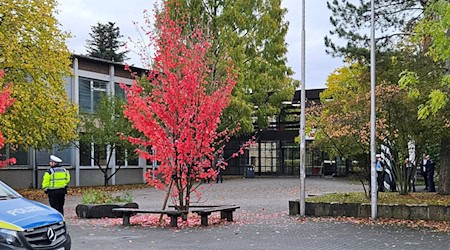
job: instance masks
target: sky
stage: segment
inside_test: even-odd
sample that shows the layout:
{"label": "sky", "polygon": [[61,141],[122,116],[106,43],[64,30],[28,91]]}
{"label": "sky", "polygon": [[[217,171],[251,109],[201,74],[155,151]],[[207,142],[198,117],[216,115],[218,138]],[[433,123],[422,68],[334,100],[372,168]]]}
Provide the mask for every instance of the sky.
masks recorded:
{"label": "sky", "polygon": [[[115,22],[119,28],[125,42],[129,36],[134,42],[141,38],[133,22],[137,22],[142,25],[144,23],[143,14],[144,9],[149,11],[153,10],[155,0],[133,0],[129,1],[109,0],[99,0],[95,1],[89,0],[60,0],[58,8],[59,12],[56,17],[63,27],[60,28],[64,31],[70,32],[73,37],[67,42],[70,52],[78,54],[86,54],[85,46],[92,26],[98,23]],[[306,89],[324,88],[328,75],[343,65],[342,58],[333,58],[325,53],[324,38],[332,27],[329,21],[329,17],[331,13],[326,6],[326,0],[316,0],[314,1],[306,1],[306,20],[305,24],[306,36]],[[289,10],[284,19],[289,23],[289,29],[286,38],[286,42],[288,45],[288,51],[287,55],[288,63],[295,73],[293,78],[300,81],[301,65],[301,0],[284,0],[281,5]],[[140,67],[142,66],[139,57],[133,51],[127,54],[131,58],[128,63]]]}

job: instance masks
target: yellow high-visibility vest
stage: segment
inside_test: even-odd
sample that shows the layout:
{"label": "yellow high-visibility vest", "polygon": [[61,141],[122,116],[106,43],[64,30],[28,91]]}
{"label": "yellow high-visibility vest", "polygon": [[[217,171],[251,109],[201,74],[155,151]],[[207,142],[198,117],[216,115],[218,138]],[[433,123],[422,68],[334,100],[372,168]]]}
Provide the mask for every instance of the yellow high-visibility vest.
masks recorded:
{"label": "yellow high-visibility vest", "polygon": [[70,173],[63,167],[53,167],[55,168],[51,168],[47,171],[45,173],[43,177],[42,187],[44,190],[51,189],[58,189],[65,188],[68,184],[70,181]]}

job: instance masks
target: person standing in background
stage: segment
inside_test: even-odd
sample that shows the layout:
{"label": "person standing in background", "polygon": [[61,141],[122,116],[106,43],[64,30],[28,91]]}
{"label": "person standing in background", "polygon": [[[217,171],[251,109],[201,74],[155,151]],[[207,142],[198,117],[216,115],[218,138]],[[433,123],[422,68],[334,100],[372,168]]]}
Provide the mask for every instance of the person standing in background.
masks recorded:
{"label": "person standing in background", "polygon": [[428,188],[429,192],[436,192],[434,180],[435,162],[432,160],[431,160],[429,155],[427,155],[426,158],[426,170],[427,176]]}
{"label": "person standing in background", "polygon": [[428,178],[427,171],[426,167],[427,163],[426,155],[424,154],[423,153],[423,158],[421,172],[424,180],[425,186],[424,190],[428,190]]}
{"label": "person standing in background", "polygon": [[50,158],[50,170],[46,171],[43,177],[42,186],[44,192],[48,195],[50,206],[57,210],[64,216],[64,210],[65,196],[67,193],[67,188],[70,181],[70,173],[63,167],[59,164],[63,161],[58,157],[51,155]]}
{"label": "person standing in background", "polygon": [[377,162],[376,163],[377,180],[378,186],[378,192],[384,192],[384,169],[382,164],[381,155],[379,154],[377,154],[376,157]]}
{"label": "person standing in background", "polygon": [[217,172],[216,184],[217,182],[218,184],[220,180],[220,183],[223,183],[223,171],[222,167],[224,166],[222,166],[224,163],[224,158],[222,154],[220,154],[216,164]]}

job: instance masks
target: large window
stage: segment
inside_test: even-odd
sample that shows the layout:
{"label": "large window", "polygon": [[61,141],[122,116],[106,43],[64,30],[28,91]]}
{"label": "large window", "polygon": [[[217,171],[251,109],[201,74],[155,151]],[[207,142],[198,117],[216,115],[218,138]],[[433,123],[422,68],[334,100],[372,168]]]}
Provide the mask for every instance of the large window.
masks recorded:
{"label": "large window", "polygon": [[106,94],[108,82],[97,80],[80,77],[79,80],[79,103],[80,111],[92,113],[96,111],[97,109],[100,98],[102,95]]}
{"label": "large window", "polygon": [[92,147],[90,143],[89,144],[85,143],[80,143],[79,151],[80,161],[80,166],[91,166],[91,147]]}
{"label": "large window", "polygon": [[0,150],[0,160],[3,160],[11,158],[15,158],[17,163],[13,165],[15,166],[30,166],[29,161],[28,152],[22,149],[23,148],[14,149],[10,147],[8,146],[10,145],[4,145],[6,146],[1,149]]}
{"label": "large window", "polygon": [[48,151],[44,150],[37,151],[36,154],[37,160],[37,164],[40,166],[48,166],[49,164],[50,159],[49,158],[51,154],[55,155],[60,158],[62,159],[62,161],[61,165],[72,165],[72,150],[71,148],[55,146],[52,150]]}
{"label": "large window", "polygon": [[80,149],[79,153],[80,157],[80,166],[89,166],[93,167],[97,166],[97,162],[99,162],[101,166],[105,166],[107,161],[106,154],[106,146],[104,145],[98,145],[90,143],[80,143]]}
{"label": "large window", "polygon": [[137,154],[132,150],[128,150],[121,146],[116,146],[115,154],[116,158],[116,166],[138,166],[139,164],[139,158]]}
{"label": "large window", "polygon": [[[80,166],[87,166],[96,167],[96,161],[100,162],[101,166],[105,166],[108,160],[106,153],[107,153],[107,145],[96,145],[85,143],[80,143],[80,149],[79,153],[80,157]],[[117,146],[115,150],[116,162],[110,162],[110,168],[114,164],[121,167],[128,166],[139,166],[138,161],[139,159],[135,152],[127,150],[123,147]],[[94,157],[95,161],[91,158]]]}

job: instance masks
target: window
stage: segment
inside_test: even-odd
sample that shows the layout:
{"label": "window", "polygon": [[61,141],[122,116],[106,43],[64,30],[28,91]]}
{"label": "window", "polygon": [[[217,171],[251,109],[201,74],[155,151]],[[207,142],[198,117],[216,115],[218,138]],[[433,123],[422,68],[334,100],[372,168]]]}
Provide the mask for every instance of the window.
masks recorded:
{"label": "window", "polygon": [[126,150],[122,147],[118,145],[115,149],[116,159],[116,166],[125,166],[126,164]]}
{"label": "window", "polygon": [[139,158],[137,154],[132,150],[126,149],[122,146],[116,146],[115,152],[116,160],[116,166],[138,166],[139,164]]}
{"label": "window", "polygon": [[91,144],[84,143],[80,143],[79,153],[80,159],[80,166],[91,166]]}
{"label": "window", "polygon": [[37,164],[40,166],[48,166],[49,164],[50,159],[49,158],[51,154],[52,154],[62,159],[62,161],[61,165],[72,165],[72,148],[67,148],[56,146],[55,146],[53,150],[48,151],[44,150],[38,151],[36,153],[37,160]]}
{"label": "window", "polygon": [[1,149],[0,150],[0,160],[10,159],[11,158],[15,158],[17,163],[13,165],[15,166],[29,166],[29,161],[28,152],[22,149],[23,148],[13,149],[7,145],[4,145],[6,146]]}
{"label": "window", "polygon": [[108,82],[103,81],[84,78],[80,77],[79,80],[79,103],[80,111],[85,112],[94,113],[97,109],[98,103],[102,94],[106,94]]}
{"label": "window", "polygon": [[106,146],[89,143],[80,143],[79,153],[80,159],[80,166],[89,166],[93,167],[97,166],[97,162],[99,162],[101,166],[105,166],[107,161],[106,156]]}
{"label": "window", "polygon": [[7,159],[7,154],[6,156],[7,152],[6,147],[4,147],[0,149],[0,161],[3,161]]}
{"label": "window", "polygon": [[121,99],[126,99],[125,91],[120,87],[120,83],[115,83],[114,88],[116,98],[117,97]]}
{"label": "window", "polygon": [[37,165],[42,166],[48,166],[50,161],[49,158],[51,154],[52,153],[44,150],[41,151],[37,151],[36,154],[37,161]]}
{"label": "window", "polygon": [[[106,155],[107,149],[107,145],[96,145],[85,143],[80,143],[80,148],[79,152],[80,158],[80,166],[88,166],[95,167],[96,163],[92,159],[92,155],[96,161],[99,161],[102,166],[105,166],[108,160]],[[133,151],[126,150],[125,148],[120,146],[116,146],[115,151],[116,160],[115,165],[118,166],[138,166],[139,159],[136,153]],[[110,162],[110,168],[114,163],[115,162]]]}

